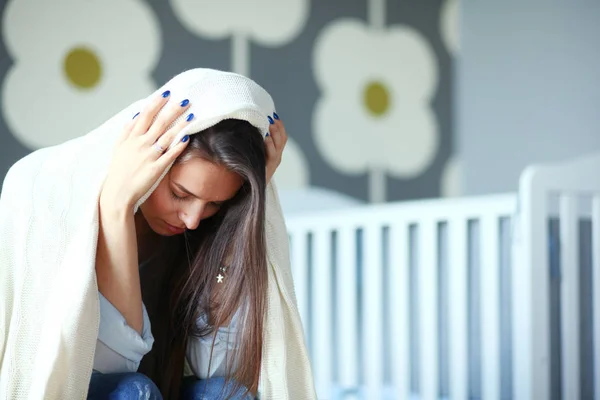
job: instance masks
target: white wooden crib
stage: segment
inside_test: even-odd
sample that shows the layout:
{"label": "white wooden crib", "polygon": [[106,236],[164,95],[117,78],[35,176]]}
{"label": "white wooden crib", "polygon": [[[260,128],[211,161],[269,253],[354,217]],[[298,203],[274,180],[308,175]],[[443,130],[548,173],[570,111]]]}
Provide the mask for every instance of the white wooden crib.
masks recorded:
{"label": "white wooden crib", "polygon": [[293,270],[300,312],[305,328],[319,399],[410,399],[563,399],[600,398],[600,154],[560,164],[528,167],[522,174],[518,194],[417,201],[355,207],[337,211],[304,213],[287,219]]}

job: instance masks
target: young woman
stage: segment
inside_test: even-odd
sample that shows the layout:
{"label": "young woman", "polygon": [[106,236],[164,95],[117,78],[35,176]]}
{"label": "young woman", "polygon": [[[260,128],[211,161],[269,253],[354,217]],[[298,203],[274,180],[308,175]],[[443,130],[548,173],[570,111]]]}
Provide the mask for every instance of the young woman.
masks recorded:
{"label": "young woman", "polygon": [[[183,372],[184,356],[197,377],[229,376],[253,393],[257,392],[262,343],[261,334],[266,292],[266,252],[263,238],[266,182],[278,166],[287,138],[284,127],[275,112],[271,118],[270,135],[264,140],[260,132],[246,121],[225,120],[203,131],[183,138],[179,144],[165,151],[178,132],[195,117],[190,113],[169,131],[164,130],[191,106],[189,100],[170,101],[170,91],[165,91],[129,123],[117,145],[99,200],[100,230],[96,262],[96,269],[101,300],[101,322],[95,361],[96,370],[106,373],[119,373],[120,381],[110,376],[93,374],[90,395],[117,390],[140,381],[149,383],[141,386],[156,392],[151,380],[140,377],[133,379],[125,373],[134,373],[155,342],[155,346],[141,370],[167,393],[176,387]],[[132,211],[135,204],[156,182],[167,165],[174,161],[174,165],[135,216]],[[211,383],[206,390],[215,391],[214,386],[223,384],[221,380]],[[236,343],[234,328],[244,331]],[[142,300],[146,300],[150,316],[145,312]],[[158,119],[156,114],[164,107],[164,111]],[[148,280],[140,284],[140,275]],[[199,392],[205,387],[195,384]]]}
{"label": "young woman", "polygon": [[[274,188],[269,183],[279,163],[288,137],[268,94],[250,79],[213,70],[190,70],[173,79],[137,113],[130,108],[85,137],[38,153],[17,164],[7,176],[0,206],[0,247],[16,246],[20,232],[6,236],[9,227],[22,225],[23,217],[35,232],[56,230],[56,235],[39,236],[44,246],[24,245],[28,257],[17,257],[18,248],[6,257],[6,282],[31,285],[32,303],[19,299],[19,288],[7,285],[0,330],[8,332],[0,344],[0,388],[7,387],[6,393],[34,393],[27,382],[46,398],[62,398],[78,393],[89,359],[93,365],[87,398],[168,399],[280,399],[314,399],[314,390],[291,280],[287,251],[287,238]],[[53,320],[21,325],[7,323],[17,315],[30,315],[43,308],[63,310]],[[26,212],[4,212],[17,204],[15,191],[31,191],[52,210],[24,205]],[[97,284],[99,316],[94,319],[94,299],[84,273],[90,254]],[[108,158],[101,149],[127,113],[130,121],[121,130]],[[12,344],[11,337],[24,338],[32,345],[17,352],[19,338]],[[99,320],[94,351],[87,341]],[[93,179],[102,176],[97,195]],[[62,276],[67,273],[73,278],[66,287]],[[63,290],[71,296],[66,303],[60,299]],[[49,171],[41,165],[51,165],[63,172]],[[95,199],[94,209],[80,206]],[[28,370],[18,366],[33,359]],[[42,291],[34,286],[47,279]],[[41,190],[35,185],[50,179]],[[47,218],[28,217],[42,212]],[[43,272],[38,266],[37,260],[43,260]],[[36,279],[20,279],[20,273]],[[77,184],[89,180],[89,186]],[[67,193],[64,199],[55,193]]]}

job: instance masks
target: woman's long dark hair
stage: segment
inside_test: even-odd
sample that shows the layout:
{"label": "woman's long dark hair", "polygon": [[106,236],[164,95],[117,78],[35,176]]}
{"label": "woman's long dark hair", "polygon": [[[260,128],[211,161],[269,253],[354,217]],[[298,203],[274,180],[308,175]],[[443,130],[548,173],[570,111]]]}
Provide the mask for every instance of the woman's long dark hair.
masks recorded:
{"label": "woman's long dark hair", "polygon": [[[239,319],[235,348],[228,357],[228,378],[233,380],[232,393],[242,385],[255,395],[257,393],[262,354],[264,317],[266,312],[267,272],[266,249],[264,232],[266,179],[264,142],[258,130],[246,121],[226,120],[210,128],[190,136],[190,143],[175,163],[184,163],[192,158],[199,157],[225,167],[241,176],[244,182],[236,196],[225,204],[215,216],[201,222],[198,228],[183,235],[166,239],[166,245],[159,262],[164,266],[158,275],[149,275],[142,279],[143,296],[150,316],[155,343],[151,352],[143,358],[139,371],[149,376],[158,385],[165,399],[178,399],[183,373],[186,348],[190,336],[198,337],[215,334],[215,327],[226,325],[235,313]],[[195,322],[202,312],[208,315],[212,325],[200,331]],[[227,260],[226,280],[218,284],[216,277]]]}

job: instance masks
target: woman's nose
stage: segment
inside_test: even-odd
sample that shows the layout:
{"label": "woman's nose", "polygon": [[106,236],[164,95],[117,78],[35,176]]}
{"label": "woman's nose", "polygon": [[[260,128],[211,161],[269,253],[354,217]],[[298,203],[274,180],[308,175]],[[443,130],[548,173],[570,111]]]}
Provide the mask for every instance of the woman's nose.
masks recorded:
{"label": "woman's nose", "polygon": [[204,206],[194,207],[184,212],[181,218],[185,225],[188,230],[194,230],[198,227],[202,217]]}

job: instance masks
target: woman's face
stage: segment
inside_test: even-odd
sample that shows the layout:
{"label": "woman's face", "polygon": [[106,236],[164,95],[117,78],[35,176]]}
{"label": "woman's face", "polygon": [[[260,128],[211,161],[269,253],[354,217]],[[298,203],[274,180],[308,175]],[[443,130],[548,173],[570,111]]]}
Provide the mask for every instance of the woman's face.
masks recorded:
{"label": "woman's face", "polygon": [[170,236],[183,233],[187,229],[193,230],[197,228],[202,220],[210,217],[217,213],[224,202],[233,198],[242,186],[243,180],[239,175],[225,168],[198,157],[194,157],[183,163],[174,165],[150,197],[140,208],[145,220],[153,231],[162,236]]}

